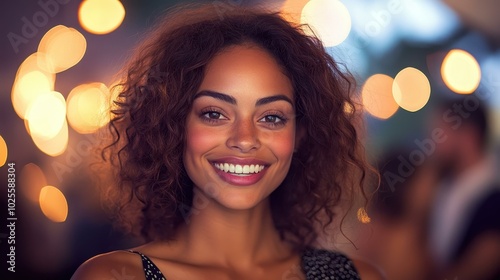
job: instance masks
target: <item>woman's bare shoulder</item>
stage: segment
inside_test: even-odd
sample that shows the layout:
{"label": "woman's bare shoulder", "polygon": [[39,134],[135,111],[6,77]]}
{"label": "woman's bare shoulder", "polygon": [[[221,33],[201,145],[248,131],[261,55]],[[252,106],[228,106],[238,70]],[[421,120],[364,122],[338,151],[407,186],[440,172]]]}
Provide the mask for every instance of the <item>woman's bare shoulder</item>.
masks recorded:
{"label": "woman's bare shoulder", "polygon": [[82,280],[93,279],[97,280],[104,279],[108,280],[111,279],[144,279],[144,273],[140,256],[134,253],[127,251],[114,251],[112,252],[106,253],[95,256],[89,259],[79,266],[79,267],[72,276],[71,280]]}
{"label": "woman's bare shoulder", "polygon": [[386,278],[382,271],[374,265],[362,260],[358,259],[352,259],[352,261],[355,267],[358,272],[361,279],[366,280],[385,280]]}

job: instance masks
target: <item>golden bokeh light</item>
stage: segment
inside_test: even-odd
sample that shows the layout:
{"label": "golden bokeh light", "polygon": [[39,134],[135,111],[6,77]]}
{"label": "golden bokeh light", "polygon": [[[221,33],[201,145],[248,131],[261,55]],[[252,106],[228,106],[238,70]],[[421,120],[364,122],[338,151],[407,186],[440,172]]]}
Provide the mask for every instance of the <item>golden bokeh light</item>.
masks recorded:
{"label": "golden bokeh light", "polygon": [[50,73],[59,73],[72,67],[78,63],[83,57],[86,51],[87,45],[86,39],[80,32],[73,28],[69,28],[61,25],[58,25],[49,30],[43,37],[40,42],[38,48],[38,52],[45,54],[38,57],[39,65],[46,71]]}
{"label": "golden bokeh light", "polygon": [[292,22],[296,24],[300,24],[302,10],[309,0],[285,0],[279,9],[281,14],[283,18],[290,22]]}
{"label": "golden bokeh light", "polygon": [[8,155],[8,148],[6,143],[3,137],[0,134],[0,167],[2,167],[5,163],[7,159]]}
{"label": "golden bokeh light", "polygon": [[39,94],[54,90],[55,76],[54,74],[44,71],[39,65],[38,58],[45,55],[40,53],[34,53],[24,60],[17,71],[13,86],[12,85],[11,99],[14,109],[20,118],[26,118],[26,111],[32,101],[37,98]]}
{"label": "golden bokeh light", "polygon": [[362,207],[358,209],[357,214],[357,219],[362,223],[366,224],[371,222],[371,220],[366,211],[364,207]]}
{"label": "golden bokeh light", "polygon": [[65,120],[60,130],[57,135],[50,139],[46,139],[35,134],[31,134],[32,140],[39,150],[48,155],[53,157],[58,156],[62,154],[66,151],[68,145],[69,137],[68,130],[68,126],[66,120]]}
{"label": "golden bokeh light", "polygon": [[46,55],[44,53],[36,52],[26,58],[20,65],[16,74],[16,77],[20,78],[24,76],[26,74],[33,71],[39,71],[43,73],[47,76],[47,79],[51,81],[53,85],[55,81],[55,75],[54,73],[50,73],[46,71],[47,67],[45,64],[46,59]]}
{"label": "golden bokeh light", "polygon": [[63,222],[66,220],[68,213],[68,206],[67,201],[63,193],[57,188],[53,186],[45,186],[40,190],[39,203],[40,207],[44,215],[49,219],[54,222]]}
{"label": "golden bokeh light", "polygon": [[394,79],[392,90],[395,101],[402,108],[411,112],[416,112],[425,106],[430,98],[431,90],[430,83],[425,74],[416,68],[408,67],[399,72]]}
{"label": "golden bokeh light", "polygon": [[460,94],[469,94],[475,91],[479,85],[481,78],[481,70],[478,62],[471,54],[463,50],[457,49],[449,51],[444,59],[441,68],[441,74],[444,82],[453,92]]}
{"label": "golden bokeh light", "polygon": [[19,177],[19,181],[20,189],[23,194],[26,198],[34,203],[38,203],[41,189],[47,185],[46,178],[41,168],[37,165],[33,163],[27,163],[22,169]]}
{"label": "golden bokeh light", "polygon": [[[301,23],[309,25],[317,36],[321,39],[325,47],[332,47],[341,44],[348,36],[351,29],[351,17],[349,12],[343,3],[337,0],[311,0],[306,4],[302,10],[301,19]],[[305,27],[305,31],[308,35],[311,33],[309,29]]]}
{"label": "golden bokeh light", "polygon": [[24,119],[24,125],[26,130],[29,135],[31,135],[31,133],[29,127],[29,123],[27,119]]}
{"label": "golden bokeh light", "polygon": [[27,118],[30,133],[32,137],[36,137],[43,140],[47,140],[55,137],[61,130],[65,121],[66,111],[66,105],[65,100],[61,93],[55,91],[51,91],[40,94],[30,105],[27,111],[26,120]]}
{"label": "golden bokeh light", "polygon": [[122,3],[117,0],[84,0],[80,5],[78,13],[79,22],[84,29],[89,32],[95,34],[106,34],[111,32],[118,28],[124,20],[125,14],[125,9]]}
{"label": "golden bokeh light", "polygon": [[69,123],[74,130],[82,134],[93,133],[109,122],[109,106],[110,90],[102,83],[93,83],[89,84],[85,84],[75,87],[68,96],[67,109],[67,116]]}
{"label": "golden bokeh light", "polygon": [[392,77],[382,74],[375,74],[368,78],[363,85],[361,94],[362,100],[363,105],[367,112],[373,116],[380,119],[387,119],[391,117],[397,111],[399,107],[394,98],[392,93],[393,79]]}

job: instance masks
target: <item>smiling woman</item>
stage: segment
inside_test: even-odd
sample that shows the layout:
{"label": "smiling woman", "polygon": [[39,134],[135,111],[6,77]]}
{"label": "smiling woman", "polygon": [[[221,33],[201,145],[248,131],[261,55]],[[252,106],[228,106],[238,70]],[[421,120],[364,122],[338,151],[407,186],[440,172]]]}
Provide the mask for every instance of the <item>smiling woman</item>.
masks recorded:
{"label": "smiling woman", "polygon": [[[207,65],[204,78],[200,86],[200,91],[196,94],[191,111],[186,120],[186,144],[184,156],[184,164],[187,172],[196,187],[202,188],[200,194],[207,193],[206,186],[216,186],[211,196],[214,201],[232,209],[257,209],[259,204],[267,204],[266,198],[277,188],[287,175],[295,146],[296,125],[294,121],[293,90],[290,80],[283,73],[276,61],[268,52],[253,44],[247,43],[230,47],[213,58]],[[253,172],[249,173],[253,165]]]}
{"label": "smiling woman", "polygon": [[[113,182],[106,190],[106,197],[116,219],[128,230],[143,237],[146,244],[128,250],[109,252],[92,258],[79,267],[72,279],[110,279],[117,270],[139,279],[305,279],[359,279],[360,275],[379,280],[379,273],[364,263],[354,262],[341,253],[314,247],[316,239],[333,220],[335,207],[345,198],[350,199],[356,192],[363,191],[363,185],[370,168],[365,161],[354,123],[357,115],[350,97],[352,89],[350,76],[341,71],[316,38],[304,34],[300,26],[294,26],[276,14],[260,10],[228,6],[221,15],[221,6],[200,5],[183,7],[171,12],[155,27],[125,70],[122,81],[117,87],[120,91],[109,127],[111,142],[104,143],[101,151],[105,166],[111,168]],[[347,113],[346,105],[353,109]]]}

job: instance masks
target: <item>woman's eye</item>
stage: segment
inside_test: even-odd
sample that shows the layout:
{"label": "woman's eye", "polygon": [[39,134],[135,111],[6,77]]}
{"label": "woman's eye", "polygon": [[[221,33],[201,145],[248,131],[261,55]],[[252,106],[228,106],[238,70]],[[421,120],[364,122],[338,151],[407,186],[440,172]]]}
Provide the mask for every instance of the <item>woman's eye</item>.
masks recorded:
{"label": "woman's eye", "polygon": [[203,114],[204,117],[208,119],[222,119],[223,117],[223,115],[221,113],[213,111],[209,112],[207,112]]}
{"label": "woman's eye", "polygon": [[227,117],[223,116],[225,115],[215,110],[207,110],[202,112],[201,111],[200,117],[202,120],[211,124],[216,124],[220,122],[220,121],[227,120]]}
{"label": "woman's eye", "polygon": [[286,122],[286,118],[283,117],[278,115],[267,115],[259,120],[259,122],[261,122],[273,127],[286,125],[285,124]]}
{"label": "woman's eye", "polygon": [[283,120],[279,117],[275,115],[268,115],[261,119],[265,122],[270,123],[277,123],[282,121]]}

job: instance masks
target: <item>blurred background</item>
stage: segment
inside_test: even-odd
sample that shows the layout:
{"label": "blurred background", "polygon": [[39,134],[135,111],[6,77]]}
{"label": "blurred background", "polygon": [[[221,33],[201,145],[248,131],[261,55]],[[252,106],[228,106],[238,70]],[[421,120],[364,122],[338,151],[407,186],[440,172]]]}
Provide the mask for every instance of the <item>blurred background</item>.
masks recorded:
{"label": "blurred background", "polygon": [[[363,138],[369,160],[381,173],[381,184],[370,207],[357,209],[353,219],[360,230],[350,231],[355,245],[334,239],[326,240],[323,245],[341,250],[352,256],[365,259],[381,268],[390,279],[500,279],[500,233],[498,169],[500,125],[500,2],[493,0],[466,1],[462,0],[296,0],[286,1],[217,0],[204,2],[227,9],[224,3],[234,6],[262,5],[283,13],[291,21],[309,24],[333,57],[357,78],[356,99],[364,106],[365,132]],[[69,279],[80,263],[96,254],[135,245],[139,242],[114,230],[101,208],[97,187],[92,184],[88,168],[90,148],[97,140],[94,133],[106,123],[100,116],[105,112],[115,74],[122,66],[144,33],[167,8],[188,1],[132,0],[43,0],[35,1],[22,0],[0,2],[0,141],[1,219],[8,225],[15,217],[15,238],[10,228],[4,226],[0,229],[1,269],[6,272],[11,258],[9,240],[15,240],[15,273],[1,272],[10,279],[24,279],[35,276],[39,279]],[[9,180],[15,172],[15,205],[8,205]]]}

